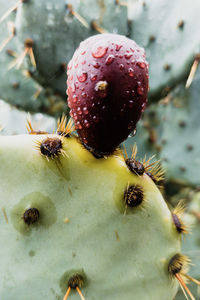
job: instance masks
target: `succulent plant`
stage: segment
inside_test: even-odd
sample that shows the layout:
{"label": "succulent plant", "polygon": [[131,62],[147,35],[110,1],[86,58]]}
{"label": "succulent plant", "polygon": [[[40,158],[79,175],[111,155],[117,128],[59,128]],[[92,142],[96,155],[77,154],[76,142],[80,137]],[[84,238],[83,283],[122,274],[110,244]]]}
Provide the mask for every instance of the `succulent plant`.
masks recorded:
{"label": "succulent plant", "polygon": [[74,51],[82,40],[98,32],[117,32],[122,34],[126,34],[127,26],[127,8],[114,1],[109,0],[105,1],[69,1],[62,0],[56,1],[47,0],[49,1],[26,1],[18,7],[17,11],[16,22],[17,38],[19,47],[19,51],[23,56],[24,51],[28,48],[33,50],[34,60],[29,57],[28,62],[28,68],[32,77],[44,87],[49,87],[60,94],[65,99],[66,70],[66,66]]}
{"label": "succulent plant", "polygon": [[134,138],[131,138],[125,143],[129,154],[130,155],[132,145],[136,142],[138,145],[141,153],[157,153],[161,159],[163,166],[167,169],[166,180],[172,182],[183,185],[188,185],[196,187],[199,185],[199,178],[198,173],[199,167],[199,146],[198,142],[200,137],[199,122],[199,118],[198,118],[200,107],[199,97],[200,89],[199,85],[200,77],[200,68],[198,67],[195,75],[189,88],[186,88],[183,83],[178,86],[165,98],[161,100],[159,104],[150,105],[144,113],[143,121],[138,126],[137,134]]}
{"label": "succulent plant", "polygon": [[[145,48],[147,56],[150,66],[149,70],[150,76],[150,88],[149,99],[159,99],[162,93],[165,93],[188,76],[191,65],[194,59],[195,55],[199,53],[200,49],[199,31],[200,21],[198,14],[200,7],[200,2],[197,0],[193,1],[191,5],[189,5],[187,0],[170,1],[164,0],[154,0],[138,1],[128,0],[128,15],[130,31],[130,37]],[[190,38],[192,34],[192,39]]]}
{"label": "succulent plant", "polygon": [[[18,300],[33,299],[62,299],[67,291],[66,298],[71,290],[76,290],[87,299],[155,299],[163,299],[170,300],[175,296],[178,284],[176,278],[176,273],[182,272],[182,264],[185,257],[180,254],[180,243],[181,235],[177,229],[170,212],[157,187],[147,174],[137,175],[129,169],[123,156],[119,151],[107,158],[97,159],[90,152],[83,148],[76,136],[71,135],[71,124],[65,127],[66,122],[63,118],[58,125],[57,134],[38,135],[36,134],[0,137],[1,159],[1,182],[0,195],[2,212],[0,237],[3,244],[8,245],[0,249],[2,279],[0,283],[0,297],[5,300],[14,298]],[[77,296],[71,292],[70,296],[74,300]]]}
{"label": "succulent plant", "polygon": [[[24,69],[20,70],[15,68],[11,68],[11,66],[16,59],[17,54],[16,37],[15,39],[16,32],[16,28],[14,25],[15,13],[13,12],[7,17],[6,21],[2,22],[0,25],[1,40],[0,41],[0,62],[1,66],[0,79],[0,98],[20,109],[32,112],[41,112],[56,116],[59,116],[63,111],[67,113],[67,105],[59,95],[55,94],[51,88],[44,88],[40,85],[30,78],[30,73]],[[9,11],[7,7],[17,1],[10,2],[0,1],[2,13]]]}

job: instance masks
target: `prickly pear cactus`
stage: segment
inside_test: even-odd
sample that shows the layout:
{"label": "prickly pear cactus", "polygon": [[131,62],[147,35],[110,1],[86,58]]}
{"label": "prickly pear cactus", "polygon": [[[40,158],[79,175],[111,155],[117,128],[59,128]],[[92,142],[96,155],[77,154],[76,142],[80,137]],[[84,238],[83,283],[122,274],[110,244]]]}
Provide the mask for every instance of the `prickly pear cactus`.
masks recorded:
{"label": "prickly pear cactus", "polygon": [[150,155],[151,152],[159,154],[163,165],[167,169],[166,180],[184,185],[197,186],[199,185],[199,176],[198,176],[200,164],[199,157],[199,140],[200,136],[199,123],[199,114],[200,106],[199,97],[200,89],[199,85],[200,77],[200,68],[199,66],[189,88],[185,88],[185,83],[183,83],[178,86],[164,99],[158,104],[153,104],[145,111],[143,120],[138,127],[137,134],[134,138],[130,138],[126,143],[127,150],[131,153],[131,146],[136,142],[141,150],[142,154],[147,153]]}
{"label": "prickly pear cactus", "polygon": [[[29,67],[32,75],[42,86],[49,87],[58,92],[65,98],[66,72],[66,66],[71,57],[81,40],[99,32],[117,32],[122,34],[126,34],[127,28],[127,8],[112,0],[98,1],[91,0],[87,1],[79,0],[66,2],[65,0],[53,1],[39,1],[27,1],[18,6],[16,21],[17,37],[19,44],[19,52],[22,53],[28,47],[33,49],[36,66],[28,57]],[[31,45],[26,42],[31,41]]]}
{"label": "prickly pear cactus", "polygon": [[123,156],[118,152],[108,158],[97,159],[81,145],[77,138],[70,136],[70,126],[67,131],[62,121],[58,127],[57,134],[51,135],[25,135],[0,137],[1,178],[0,197],[1,201],[0,236],[1,241],[4,246],[0,248],[0,261],[2,278],[0,282],[0,298],[6,300],[12,299],[21,300],[63,299],[66,292],[71,290],[70,299],[77,299],[79,291],[86,299],[104,300],[117,299],[172,300],[176,293],[178,284],[174,274],[175,255],[180,252],[180,242],[181,236],[176,227],[171,214],[158,189],[148,175],[139,176],[129,170]]}
{"label": "prickly pear cactus", "polygon": [[[150,98],[158,98],[163,90],[167,90],[175,85],[188,75],[194,57],[200,50],[199,31],[200,21],[199,17],[200,3],[198,0],[193,1],[192,5],[188,5],[188,0],[169,1],[165,0],[154,0],[138,1],[128,0],[128,16],[131,32],[130,36],[138,43],[146,49],[147,57],[150,64]],[[190,38],[192,33],[192,41]]]}
{"label": "prickly pear cactus", "polygon": [[[67,106],[62,97],[52,91],[52,88],[47,89],[42,87],[42,86],[31,79],[30,74],[27,70],[21,69],[20,70],[12,66],[17,59],[16,57],[17,55],[16,36],[17,32],[13,22],[15,18],[15,14],[13,11],[0,25],[0,63],[1,67],[0,78],[0,98],[20,109],[32,112],[41,112],[56,116],[59,116],[63,111],[67,113]],[[9,9],[17,1],[9,1],[5,3],[5,1],[0,1],[0,17],[5,16]]]}

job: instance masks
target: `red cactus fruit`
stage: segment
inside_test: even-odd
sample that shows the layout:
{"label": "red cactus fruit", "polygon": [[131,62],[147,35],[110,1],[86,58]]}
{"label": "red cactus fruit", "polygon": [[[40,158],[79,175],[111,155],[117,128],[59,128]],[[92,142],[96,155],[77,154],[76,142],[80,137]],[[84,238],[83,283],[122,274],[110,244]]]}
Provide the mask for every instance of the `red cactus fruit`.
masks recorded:
{"label": "red cactus fruit", "polygon": [[74,54],[68,65],[68,78],[67,82],[68,86],[67,92],[68,96],[68,102],[70,109],[70,114],[73,119],[80,138],[83,144],[94,153],[101,155],[109,154],[136,129],[136,124],[140,118],[147,102],[148,82],[148,64],[145,59],[145,54],[144,49],[139,47],[134,41],[123,36],[115,34],[100,34],[90,37],[82,42]]}

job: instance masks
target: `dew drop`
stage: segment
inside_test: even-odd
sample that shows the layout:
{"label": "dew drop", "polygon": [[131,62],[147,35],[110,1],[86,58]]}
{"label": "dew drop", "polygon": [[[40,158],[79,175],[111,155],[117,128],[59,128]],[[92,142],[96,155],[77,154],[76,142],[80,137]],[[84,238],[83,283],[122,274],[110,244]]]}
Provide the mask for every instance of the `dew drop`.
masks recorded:
{"label": "dew drop", "polygon": [[128,70],[128,74],[131,78],[132,77],[134,76],[134,72],[132,68],[129,68]]}
{"label": "dew drop", "polygon": [[83,107],[83,112],[86,116],[89,112],[87,108],[88,107]]}
{"label": "dew drop", "polygon": [[94,58],[102,58],[107,52],[108,48],[109,47],[101,46],[100,45],[96,47],[95,50],[92,51],[92,54]]}
{"label": "dew drop", "polygon": [[97,77],[97,75],[91,75],[91,81],[96,81]]}
{"label": "dew drop", "polygon": [[144,88],[140,85],[139,84],[137,88],[137,92],[139,95],[143,95],[144,93]]}
{"label": "dew drop", "polygon": [[97,116],[94,115],[93,118],[94,122],[97,123],[99,122],[99,118],[98,120]]}
{"label": "dew drop", "polygon": [[142,69],[144,69],[146,65],[144,62],[137,62],[137,65]]}
{"label": "dew drop", "polygon": [[132,55],[131,53],[125,53],[124,57],[127,59],[130,59]]}
{"label": "dew drop", "polygon": [[82,115],[82,112],[80,107],[78,107],[77,110],[78,115]]}
{"label": "dew drop", "polygon": [[97,69],[100,67],[100,64],[97,62],[92,66]]}
{"label": "dew drop", "polygon": [[120,64],[119,67],[120,70],[123,70],[124,69],[124,65],[122,64]]}
{"label": "dew drop", "polygon": [[76,103],[78,99],[78,98],[75,94],[73,97],[73,102]]}
{"label": "dew drop", "polygon": [[114,60],[114,55],[109,55],[106,60],[106,65],[110,65]]}
{"label": "dew drop", "polygon": [[81,94],[83,98],[86,98],[86,93],[85,92],[81,92],[83,93]]}
{"label": "dew drop", "polygon": [[90,127],[90,122],[89,124],[88,120],[84,120],[84,123],[87,129],[88,128]]}
{"label": "dew drop", "polygon": [[128,103],[129,108],[133,108],[134,104],[134,101],[133,100],[129,100],[129,105]]}
{"label": "dew drop", "polygon": [[81,71],[77,72],[79,73],[77,76],[78,80],[81,82],[85,82],[87,79],[87,75],[88,77],[87,72],[83,72],[85,71],[81,72],[83,71],[79,72]]}
{"label": "dew drop", "polygon": [[76,83],[73,85],[75,85],[75,89],[79,89],[79,87],[78,82],[74,82]]}
{"label": "dew drop", "polygon": [[143,113],[146,107],[146,103],[143,103],[142,106],[142,111]]}
{"label": "dew drop", "polygon": [[79,121],[78,121],[76,125],[78,129],[82,129],[82,126]]}
{"label": "dew drop", "polygon": [[121,49],[122,45],[120,45],[116,44],[116,51],[119,51]]}

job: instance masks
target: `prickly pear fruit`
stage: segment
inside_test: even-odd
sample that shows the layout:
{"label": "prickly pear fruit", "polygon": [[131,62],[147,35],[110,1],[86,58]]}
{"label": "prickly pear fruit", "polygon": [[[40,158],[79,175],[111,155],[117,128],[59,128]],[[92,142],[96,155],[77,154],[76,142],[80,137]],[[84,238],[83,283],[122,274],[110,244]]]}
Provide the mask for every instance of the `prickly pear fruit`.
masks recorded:
{"label": "prickly pear fruit", "polygon": [[124,36],[115,34],[102,34],[88,38],[80,44],[68,66],[68,88],[67,90],[70,113],[75,122],[76,128],[83,144],[98,153],[110,153],[136,128],[136,124],[145,108],[147,100],[148,82],[148,65],[145,59],[145,54],[144,49],[139,47],[134,41],[129,39]]}
{"label": "prickly pear fruit", "polygon": [[[59,126],[59,132],[63,130],[63,135],[42,135],[0,136],[0,158],[1,162],[0,175],[1,179],[0,196],[1,215],[0,220],[0,238],[1,242],[0,253],[1,278],[0,283],[0,299],[7,300],[45,300],[80,299],[77,291],[81,290],[85,300],[122,300],[173,300],[179,285],[174,274],[174,261],[180,251],[181,234],[176,230],[171,213],[157,187],[147,174],[139,176],[129,170],[124,158],[120,153],[110,156],[106,159],[98,160],[80,144],[77,138],[72,136],[64,137],[64,126]],[[51,155],[41,149],[48,144]],[[69,297],[63,295],[72,289]]]}

